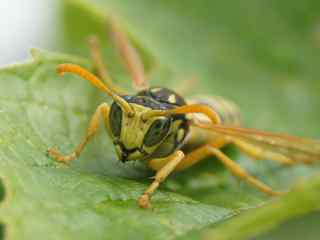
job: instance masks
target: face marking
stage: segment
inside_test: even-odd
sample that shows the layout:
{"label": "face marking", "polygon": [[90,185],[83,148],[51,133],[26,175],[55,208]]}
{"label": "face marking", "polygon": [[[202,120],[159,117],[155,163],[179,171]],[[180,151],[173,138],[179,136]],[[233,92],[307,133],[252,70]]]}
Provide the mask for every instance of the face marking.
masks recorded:
{"label": "face marking", "polygon": [[171,94],[168,99],[169,102],[173,104],[176,103],[176,96],[173,94]]}
{"label": "face marking", "polygon": [[118,158],[121,162],[125,162],[129,160],[129,158],[137,158],[142,157],[145,153],[146,152],[142,152],[139,148],[130,149],[126,149],[122,143],[117,144],[119,145],[115,145],[116,152],[118,156]]}

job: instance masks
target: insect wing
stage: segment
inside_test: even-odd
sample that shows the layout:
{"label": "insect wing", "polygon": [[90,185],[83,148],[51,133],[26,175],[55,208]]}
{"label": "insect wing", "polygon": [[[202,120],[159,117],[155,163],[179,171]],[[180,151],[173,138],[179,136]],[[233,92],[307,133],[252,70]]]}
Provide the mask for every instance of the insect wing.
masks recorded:
{"label": "insect wing", "polygon": [[258,130],[245,128],[220,125],[202,124],[198,124],[199,127],[212,131],[218,134],[237,139],[250,144],[264,149],[274,153],[281,154],[287,157],[296,162],[311,163],[315,161],[320,161],[320,141],[302,138],[288,135],[284,134],[277,134]]}

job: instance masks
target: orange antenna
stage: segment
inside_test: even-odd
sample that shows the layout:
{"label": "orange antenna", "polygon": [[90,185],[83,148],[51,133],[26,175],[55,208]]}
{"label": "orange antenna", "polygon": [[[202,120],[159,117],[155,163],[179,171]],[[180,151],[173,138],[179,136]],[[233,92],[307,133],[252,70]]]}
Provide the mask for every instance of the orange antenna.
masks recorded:
{"label": "orange antenna", "polygon": [[116,94],[106,85],[98,78],[96,76],[80,66],[75,64],[65,63],[67,64],[62,64],[58,65],[57,70],[58,74],[62,75],[66,72],[72,73],[76,74],[80,76],[84,79],[88,81],[96,87],[105,92],[116,102],[121,106],[122,106],[125,111],[126,112],[131,115],[133,115],[134,111],[130,104],[128,103],[121,97]]}

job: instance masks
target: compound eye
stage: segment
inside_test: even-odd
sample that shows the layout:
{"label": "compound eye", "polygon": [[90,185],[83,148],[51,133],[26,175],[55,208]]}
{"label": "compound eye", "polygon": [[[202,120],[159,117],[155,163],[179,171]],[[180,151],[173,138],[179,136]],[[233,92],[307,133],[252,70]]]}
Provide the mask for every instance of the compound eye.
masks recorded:
{"label": "compound eye", "polygon": [[170,128],[171,123],[170,119],[165,118],[161,118],[154,121],[150,127],[144,139],[144,145],[149,147],[157,144],[165,137],[166,137]]}
{"label": "compound eye", "polygon": [[109,116],[109,121],[110,127],[112,132],[115,137],[119,137],[121,132],[122,120],[122,110],[118,104],[117,103],[113,103],[111,106],[111,108]]}

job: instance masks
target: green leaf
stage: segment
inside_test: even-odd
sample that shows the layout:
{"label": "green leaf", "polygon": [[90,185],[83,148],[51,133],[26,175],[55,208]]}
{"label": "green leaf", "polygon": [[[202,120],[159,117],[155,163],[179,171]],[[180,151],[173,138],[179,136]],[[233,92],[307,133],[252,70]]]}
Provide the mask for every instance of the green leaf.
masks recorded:
{"label": "green leaf", "polygon": [[258,240],[273,239],[280,238],[285,240],[290,239],[290,240],[307,239],[317,239],[318,237],[319,232],[318,228],[319,212],[314,212],[302,217],[296,218],[291,219],[283,224],[279,225],[279,226],[269,233],[263,235],[256,238]]}
{"label": "green leaf", "polygon": [[[5,197],[0,207],[0,222],[4,224],[7,237],[13,239],[86,239],[90,238],[125,239],[146,238],[161,239],[213,237],[223,239],[246,239],[269,231],[288,220],[319,209],[319,178],[309,178],[319,171],[319,167],[297,166],[289,169],[268,161],[253,162],[232,148],[225,149],[227,153],[255,176],[277,189],[288,189],[301,182],[288,196],[275,200],[265,196],[245,184],[236,182],[222,166],[210,159],[186,171],[171,177],[153,197],[153,210],[147,211],[137,208],[136,199],[150,181],[145,177],[151,174],[138,164],[122,165],[116,161],[113,147],[103,132],[88,146],[82,156],[69,167],[58,165],[45,156],[46,148],[57,145],[64,152],[70,151],[79,141],[96,106],[106,99],[87,83],[71,76],[57,77],[55,73],[56,64],[63,62],[76,62],[90,68],[90,63],[85,60],[59,54],[35,52],[32,62],[0,70],[0,178],[3,184]],[[151,82],[155,85],[176,87],[182,84],[184,80],[195,76],[199,82],[189,95],[222,95],[235,101],[241,108],[245,126],[290,133],[307,137],[319,138],[320,96],[319,67],[320,53],[317,40],[317,1],[250,1],[246,2],[222,1],[166,1],[128,0],[90,1],[64,0],[63,5],[63,30],[64,36],[61,47],[65,51],[76,55],[89,56],[85,41],[89,34],[96,34],[106,40],[104,47],[105,60],[115,81],[124,87],[130,86],[128,75],[123,70],[118,57],[105,36],[105,26],[109,15],[115,16],[130,35],[142,56],[148,70],[152,71]]]}
{"label": "green leaf", "polygon": [[271,204],[267,204],[258,208],[248,210],[247,212],[233,218],[218,227],[214,226],[204,230],[197,230],[186,236],[180,237],[184,239],[212,239],[223,240],[232,239],[232,240],[253,238],[261,240],[266,239],[316,239],[319,233],[317,228],[320,208],[319,201],[320,196],[319,192],[320,184],[320,180],[319,176],[315,176],[307,182],[301,183],[295,186],[294,190],[287,195]]}
{"label": "green leaf", "polygon": [[233,214],[231,210],[199,203],[189,198],[176,194],[160,192],[154,197],[155,208],[149,211],[140,209],[135,201],[145,188],[145,184],[115,176],[121,174],[126,177],[141,175],[137,166],[122,166],[116,162],[110,141],[101,133],[92,143],[81,159],[89,163],[100,162],[95,168],[103,169],[104,176],[79,170],[76,162],[71,168],[53,162],[45,153],[47,148],[59,144],[61,151],[69,151],[79,140],[86,126],[94,105],[96,90],[86,82],[72,76],[58,77],[54,69],[58,63],[67,62],[79,63],[85,66],[90,66],[87,61],[63,55],[43,52],[33,50],[33,62],[2,69],[0,73],[1,104],[0,173],[2,183],[5,189],[5,196],[0,209],[0,220],[4,223],[7,236],[12,239],[84,239],[93,238],[98,239],[104,236],[109,239],[120,238],[149,238],[156,232],[160,233],[158,239],[173,237],[218,221]]}

